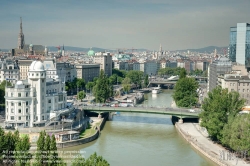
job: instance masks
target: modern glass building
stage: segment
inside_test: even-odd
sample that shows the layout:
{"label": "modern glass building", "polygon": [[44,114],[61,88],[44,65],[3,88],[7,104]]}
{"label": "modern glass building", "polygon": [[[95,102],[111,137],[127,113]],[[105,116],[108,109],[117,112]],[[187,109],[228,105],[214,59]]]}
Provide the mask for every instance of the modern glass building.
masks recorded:
{"label": "modern glass building", "polygon": [[250,24],[248,23],[237,23],[237,27],[231,27],[230,30],[230,37],[229,54],[229,58],[232,62],[236,62],[242,64],[246,64],[244,65],[248,68],[250,68]]}

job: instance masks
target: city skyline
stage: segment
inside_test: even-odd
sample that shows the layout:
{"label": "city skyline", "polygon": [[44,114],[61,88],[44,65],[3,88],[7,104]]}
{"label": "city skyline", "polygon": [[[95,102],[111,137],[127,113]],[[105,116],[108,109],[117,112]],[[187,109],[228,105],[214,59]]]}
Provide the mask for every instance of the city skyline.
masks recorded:
{"label": "city skyline", "polygon": [[0,48],[16,48],[20,22],[20,17],[22,17],[23,23],[23,32],[25,36],[25,43],[28,44],[32,43],[52,46],[66,44],[64,45],[79,47],[97,47],[110,49],[119,48],[144,48],[154,50],[159,50],[159,45],[162,45],[163,50],[172,50],[196,48],[200,48],[213,45],[218,46],[229,46],[230,27],[241,22],[250,22],[250,19],[247,17],[250,13],[248,9],[250,2],[247,0],[241,0],[240,2],[229,0],[222,0],[218,2],[214,0],[208,2],[195,0],[189,1],[180,0],[176,2],[160,0],[155,1],[145,0],[130,0],[124,1],[118,0],[98,1],[86,1],[82,2],[76,1],[62,1],[34,2],[30,0],[19,1],[14,0],[9,2],[2,2],[0,8],[1,23],[0,40]]}

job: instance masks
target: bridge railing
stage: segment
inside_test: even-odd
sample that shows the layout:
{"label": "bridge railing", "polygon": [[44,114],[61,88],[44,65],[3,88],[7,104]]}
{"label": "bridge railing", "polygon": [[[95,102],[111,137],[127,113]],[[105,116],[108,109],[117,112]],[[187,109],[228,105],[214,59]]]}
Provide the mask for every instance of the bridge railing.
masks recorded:
{"label": "bridge railing", "polygon": [[189,109],[179,108],[165,107],[159,106],[155,107],[149,106],[131,107],[118,107],[100,106],[84,106],[83,109],[85,108],[86,109],[98,111],[107,111],[111,110],[117,112],[121,111],[125,111],[125,110],[129,112],[147,112],[159,112],[166,113],[166,111],[171,112],[174,114],[176,113],[181,114],[195,115],[200,113],[202,111],[196,109],[195,112],[190,112]]}

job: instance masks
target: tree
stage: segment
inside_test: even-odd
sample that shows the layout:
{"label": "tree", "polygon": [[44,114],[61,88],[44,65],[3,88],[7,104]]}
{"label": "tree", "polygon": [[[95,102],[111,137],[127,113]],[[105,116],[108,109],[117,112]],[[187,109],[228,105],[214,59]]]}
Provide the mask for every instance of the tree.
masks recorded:
{"label": "tree", "polygon": [[186,70],[184,69],[186,68],[182,68],[180,72],[179,79],[185,78],[187,74]]}
{"label": "tree", "polygon": [[32,157],[31,153],[29,153],[29,152],[31,145],[29,141],[29,138],[26,134],[24,137],[19,139],[19,142],[18,140],[15,146],[15,154],[16,164],[21,166],[25,166],[30,165],[30,161]]}
{"label": "tree", "polygon": [[112,71],[112,73],[118,76],[119,77],[125,78],[127,73],[128,72],[124,70],[120,70],[113,68]]}
{"label": "tree", "polygon": [[126,77],[122,82],[122,86],[124,91],[128,93],[130,91],[131,87],[131,82],[130,78]]}
{"label": "tree", "polygon": [[85,87],[85,83],[84,79],[77,78],[76,80],[76,84],[78,88],[83,89]]}
{"label": "tree", "polygon": [[91,91],[93,88],[95,84],[94,82],[88,82],[86,85],[86,89]]}
{"label": "tree", "polygon": [[130,78],[131,82],[132,83],[136,84],[137,88],[139,84],[140,86],[142,81],[143,76],[143,72],[142,71],[138,71],[132,70],[130,71],[128,71],[128,72],[126,76],[126,77]]}
{"label": "tree", "polygon": [[85,161],[85,160],[81,155],[77,155],[75,159],[73,161],[71,166],[86,166]]}
{"label": "tree", "polygon": [[116,74],[112,74],[109,78],[110,83],[113,84],[113,85],[118,83],[118,75]]}
{"label": "tree", "polygon": [[59,166],[66,165],[60,157],[58,157],[57,149],[56,144],[55,136],[53,134],[51,138],[49,138],[51,137],[44,132],[46,131],[41,131],[37,143],[37,149],[36,154],[35,161],[34,165],[39,166],[48,165],[55,166]]}
{"label": "tree", "polygon": [[80,100],[84,99],[86,96],[85,92],[81,91],[77,94],[77,99]]}
{"label": "tree", "polygon": [[198,87],[198,83],[196,82],[194,78],[190,78],[186,77],[186,78],[179,79],[176,84],[174,88],[174,90],[173,97],[175,102],[177,106],[182,107],[188,107],[196,105],[197,101],[198,101],[197,97],[197,93],[196,91]]}
{"label": "tree", "polygon": [[3,129],[2,128],[1,126],[0,128],[0,162],[2,160],[4,153],[5,155],[4,150],[6,149],[5,146],[5,133]]}
{"label": "tree", "polygon": [[39,135],[39,137],[37,141],[37,150],[35,156],[36,154],[35,161],[35,165],[38,165],[39,166],[44,164],[45,158],[44,154],[45,150],[45,138],[46,134],[45,131],[41,131]]}
{"label": "tree", "polygon": [[237,115],[239,111],[243,106],[245,102],[245,100],[241,98],[238,92],[228,92],[228,89],[223,89],[219,86],[208,93],[208,97],[204,99],[204,101],[202,107],[203,110],[200,115],[199,115],[202,120],[201,125],[202,126],[206,128],[212,140],[219,141],[221,141],[223,136],[223,130],[224,126],[228,123],[228,119],[233,118]]}
{"label": "tree", "polygon": [[224,126],[222,134],[223,136],[222,141],[223,145],[224,145],[232,149],[237,152],[244,152],[248,155],[250,155],[250,116],[248,113],[247,115],[241,114],[243,115],[237,114],[238,115],[234,117],[230,117],[227,124]]}
{"label": "tree", "polygon": [[73,161],[72,166],[109,166],[109,163],[101,156],[97,156],[96,151],[95,153],[90,156],[90,157],[85,160],[81,155],[78,155]]}
{"label": "tree", "polygon": [[112,92],[110,91],[114,88],[112,88],[106,75],[105,75],[103,70],[101,70],[98,80],[97,79],[96,84],[93,89],[96,102],[105,103],[108,98],[111,97]]}
{"label": "tree", "polygon": [[58,164],[59,165],[65,165],[65,162],[64,164],[62,160],[58,155],[57,149],[55,136],[54,133],[51,137],[50,144],[50,150],[49,157],[50,165],[54,166],[54,165]]}
{"label": "tree", "polygon": [[9,82],[5,80],[1,82],[0,87],[0,104],[5,104],[5,97],[4,99],[5,93],[5,89],[6,85],[9,86],[13,85]]}
{"label": "tree", "polygon": [[149,83],[148,76],[148,74],[146,74],[146,76],[144,78],[144,86],[147,87]]}

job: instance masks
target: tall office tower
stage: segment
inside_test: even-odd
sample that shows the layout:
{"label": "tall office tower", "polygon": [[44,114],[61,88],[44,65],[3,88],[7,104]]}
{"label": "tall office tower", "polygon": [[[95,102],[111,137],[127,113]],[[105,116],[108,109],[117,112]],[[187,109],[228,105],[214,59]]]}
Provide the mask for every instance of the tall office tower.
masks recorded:
{"label": "tall office tower", "polygon": [[232,63],[228,58],[224,57],[220,57],[211,63],[208,68],[208,78],[207,91],[212,91],[218,84],[218,76],[226,74],[229,74],[232,70]]}
{"label": "tall office tower", "polygon": [[229,57],[232,62],[236,62],[242,64],[246,66],[246,68],[250,68],[250,24],[248,23],[237,23],[237,27],[231,27],[230,30],[230,38],[229,53]]}
{"label": "tall office tower", "polygon": [[23,49],[25,44],[24,39],[24,35],[22,29],[22,19],[20,16],[20,31],[18,37],[18,49]]}

